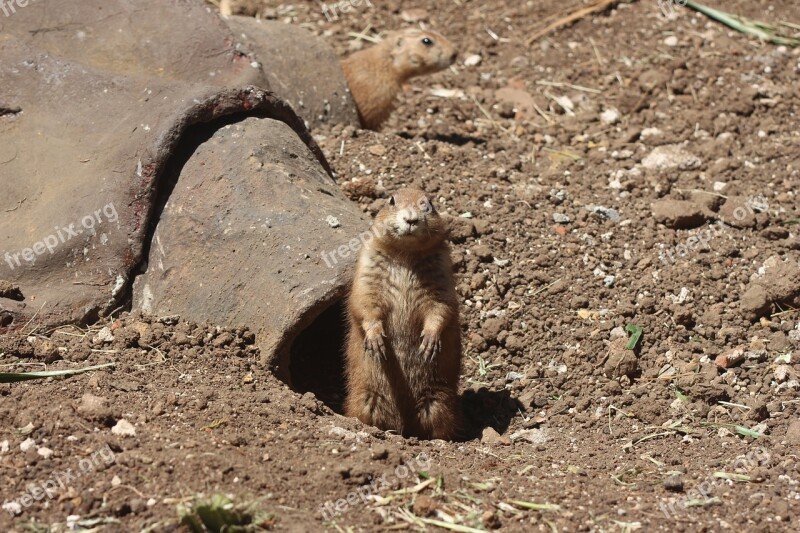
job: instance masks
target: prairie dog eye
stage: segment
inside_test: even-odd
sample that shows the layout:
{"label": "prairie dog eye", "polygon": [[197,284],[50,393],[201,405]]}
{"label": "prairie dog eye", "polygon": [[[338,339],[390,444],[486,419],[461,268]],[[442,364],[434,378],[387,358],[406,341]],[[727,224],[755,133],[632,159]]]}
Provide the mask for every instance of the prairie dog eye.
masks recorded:
{"label": "prairie dog eye", "polygon": [[389,205],[391,206],[395,206],[396,204],[395,197],[393,196],[391,196],[389,200]]}
{"label": "prairie dog eye", "polygon": [[420,41],[426,46],[431,46],[435,43],[429,37],[425,37]]}

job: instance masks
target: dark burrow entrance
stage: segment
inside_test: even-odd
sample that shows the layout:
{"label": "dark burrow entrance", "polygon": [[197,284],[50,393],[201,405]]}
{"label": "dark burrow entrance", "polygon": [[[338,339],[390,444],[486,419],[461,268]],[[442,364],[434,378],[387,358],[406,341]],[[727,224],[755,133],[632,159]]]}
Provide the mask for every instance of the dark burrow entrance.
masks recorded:
{"label": "dark burrow entrance", "polygon": [[[311,392],[321,401],[337,413],[342,413],[346,390],[345,385],[344,359],[347,325],[344,302],[340,301],[325,310],[304,330],[297,336],[290,350],[289,371],[292,389],[299,393]],[[506,389],[495,391],[485,387],[463,389],[461,397],[465,425],[461,438],[467,439],[480,437],[482,429],[490,426],[502,433],[507,430],[513,417],[524,408]]]}
{"label": "dark burrow entrance", "polygon": [[342,413],[345,395],[344,351],[346,335],[346,316],[344,308],[344,302],[340,301],[325,310],[304,330],[295,339],[290,350],[289,371],[292,389],[300,393],[311,392],[326,405],[338,413]]}

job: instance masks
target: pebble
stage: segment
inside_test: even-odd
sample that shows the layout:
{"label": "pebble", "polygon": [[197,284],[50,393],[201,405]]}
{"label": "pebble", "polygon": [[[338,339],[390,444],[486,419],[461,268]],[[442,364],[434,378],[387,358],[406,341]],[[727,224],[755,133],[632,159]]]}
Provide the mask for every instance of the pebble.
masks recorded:
{"label": "pebble", "polygon": [[664,481],[664,486],[665,490],[672,492],[684,492],[684,482],[682,478],[678,476],[669,476]]}
{"label": "pebble", "polygon": [[698,227],[704,224],[708,218],[701,206],[690,201],[670,199],[669,198],[656,201],[651,206],[651,211],[656,222],[663,224],[668,227],[674,229],[690,229]]}
{"label": "pebble", "polygon": [[114,336],[111,331],[109,327],[105,326],[94,336],[93,340],[95,344],[106,344],[114,342]]}
{"label": "pebble", "polygon": [[690,170],[698,168],[702,165],[701,159],[687,151],[678,145],[663,145],[655,148],[642,160],[642,166],[647,169],[656,170],[674,169],[685,170]]}
{"label": "pebble", "polygon": [[337,228],[341,226],[341,224],[337,217],[332,216],[328,216],[326,219],[327,224],[331,227],[333,228]]}
{"label": "pebble", "polygon": [[111,430],[112,434],[123,436],[135,436],[136,432],[135,427],[131,423],[124,419],[120,419]]}
{"label": "pebble", "polygon": [[511,445],[511,439],[509,437],[501,435],[492,427],[487,427],[482,431],[481,442],[482,444],[495,445]]}
{"label": "pebble", "polygon": [[590,205],[585,207],[594,214],[602,218],[610,220],[614,222],[619,222],[621,219],[620,213],[617,210],[603,206]]}
{"label": "pebble", "polygon": [[46,459],[50,458],[53,455],[54,451],[46,447],[41,447],[37,449],[37,454],[42,457]]}
{"label": "pebble", "polygon": [[744,347],[740,346],[727,350],[715,358],[715,363],[719,368],[723,368],[725,369],[737,366],[743,362],[745,358],[745,352]]}
{"label": "pebble", "polygon": [[32,449],[35,445],[35,441],[31,438],[29,438],[20,443],[20,450],[24,452],[26,452],[30,449]]}
{"label": "pebble", "polygon": [[535,428],[533,429],[520,430],[511,435],[511,442],[521,439],[533,444],[545,444],[549,439],[544,429]]}
{"label": "pebble", "polygon": [[472,54],[472,55],[467,56],[464,61],[464,65],[469,67],[473,66],[477,66],[481,64],[482,60],[481,56],[476,54]]}
{"label": "pebble", "polygon": [[609,124],[615,124],[620,121],[620,112],[614,108],[610,108],[603,111],[600,116],[602,122]]}
{"label": "pebble", "polygon": [[672,35],[673,36],[669,36],[664,39],[664,43],[665,45],[670,47],[674,47],[678,45],[678,39],[676,36]]}
{"label": "pebble", "polygon": [[571,222],[571,221],[570,217],[561,213],[553,213],[552,217],[554,221],[555,222],[559,224],[565,224]]}
{"label": "pebble", "polygon": [[786,433],[785,438],[788,443],[796,445],[800,445],[800,420],[794,420],[789,426]]}

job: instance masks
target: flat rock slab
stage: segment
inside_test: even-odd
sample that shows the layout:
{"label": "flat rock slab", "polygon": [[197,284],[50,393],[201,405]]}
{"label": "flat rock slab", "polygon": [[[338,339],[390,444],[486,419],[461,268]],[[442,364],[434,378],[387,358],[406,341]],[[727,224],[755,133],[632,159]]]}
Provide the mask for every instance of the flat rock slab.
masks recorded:
{"label": "flat rock slab", "polygon": [[272,91],[289,103],[296,113],[303,117],[310,129],[324,123],[339,123],[359,126],[357,109],[349,91],[339,57],[326,42],[300,27],[273,21],[258,20],[251,17],[231,16],[223,19],[237,38],[256,54]]}
{"label": "flat rock slab", "polygon": [[342,298],[350,276],[355,254],[340,255],[337,250],[370,225],[367,218],[341,191],[320,165],[312,152],[286,124],[276,120],[250,118],[216,131],[211,138],[199,145],[174,179],[178,182],[164,205],[149,252],[147,273],[137,278],[134,288],[134,308],[159,316],[178,314],[183,318],[229,326],[247,326],[255,332],[263,358],[281,371],[287,371],[291,340],[328,307]]}

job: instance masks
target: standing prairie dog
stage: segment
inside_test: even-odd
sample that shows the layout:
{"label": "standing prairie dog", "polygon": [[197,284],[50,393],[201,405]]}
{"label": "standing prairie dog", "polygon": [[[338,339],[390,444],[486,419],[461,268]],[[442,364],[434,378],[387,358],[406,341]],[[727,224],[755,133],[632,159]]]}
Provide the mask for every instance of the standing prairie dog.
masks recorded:
{"label": "standing prairie dog", "polygon": [[378,214],[358,259],[348,304],[349,328],[346,358],[347,390],[345,414],[385,430],[395,430],[404,435],[425,438],[452,439],[459,431],[461,418],[457,391],[462,359],[458,304],[447,238],[446,225],[423,192],[415,189],[401,189],[392,196],[388,203]]}
{"label": "standing prairie dog", "polygon": [[411,78],[440,71],[447,68],[454,63],[457,53],[453,45],[443,36],[436,32],[410,28],[390,33],[381,43],[357,52],[342,61],[342,67],[351,93],[357,107],[362,126],[368,129],[377,129],[389,117],[395,106],[397,96],[402,90],[402,84]]}

